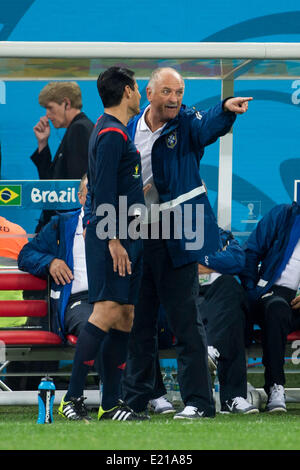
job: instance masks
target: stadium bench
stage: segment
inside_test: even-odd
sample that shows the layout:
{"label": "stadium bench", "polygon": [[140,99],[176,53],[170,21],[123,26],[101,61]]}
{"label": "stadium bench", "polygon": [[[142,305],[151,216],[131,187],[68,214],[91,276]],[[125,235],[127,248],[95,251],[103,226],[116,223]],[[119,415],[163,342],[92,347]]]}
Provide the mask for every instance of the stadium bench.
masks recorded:
{"label": "stadium bench", "polygon": [[[47,324],[47,329],[38,326],[29,326],[25,325],[20,327],[0,328],[0,377],[2,372],[12,361],[47,361],[72,360],[74,355],[74,348],[69,344],[62,341],[61,337],[51,331],[51,323],[49,303],[47,300],[0,300],[0,317],[17,317],[38,318],[43,319],[43,324]],[[28,291],[48,291],[48,281],[20,271],[16,269],[4,268],[0,268],[0,291]],[[39,373],[24,373],[24,375],[38,375],[42,376],[46,374],[48,370],[44,370]],[[2,380],[0,380],[0,390],[10,390]]]}
{"label": "stadium bench", "polygon": [[[48,325],[47,330],[43,329],[39,326],[26,326],[0,329],[0,377],[2,372],[8,364],[14,361],[52,361],[73,360],[77,338],[73,335],[68,335],[66,343],[59,336],[51,331],[51,323],[49,302],[45,300],[0,300],[0,317],[17,317],[40,318]],[[0,268],[0,291],[19,290],[24,291],[28,290],[43,291],[48,288],[48,281],[18,270],[9,268]],[[286,351],[286,357],[291,357],[298,348],[300,360],[300,330],[289,335]],[[247,357],[255,359],[263,357],[259,331],[258,329],[254,343],[247,350]],[[176,358],[175,348],[160,350],[160,359]],[[0,378],[0,404],[5,391],[11,391]],[[42,377],[47,374],[47,369],[40,372],[30,373],[24,372],[24,374],[18,373],[9,375],[38,375]],[[49,372],[54,376],[61,374]],[[95,400],[99,400],[97,394]]]}
{"label": "stadium bench", "polygon": [[[300,363],[300,329],[291,333],[287,337],[287,341],[285,355],[286,358],[291,358],[298,353],[298,358]],[[253,342],[247,350],[247,356],[254,359],[263,357],[262,355],[261,332],[259,328],[254,331],[254,338]]]}

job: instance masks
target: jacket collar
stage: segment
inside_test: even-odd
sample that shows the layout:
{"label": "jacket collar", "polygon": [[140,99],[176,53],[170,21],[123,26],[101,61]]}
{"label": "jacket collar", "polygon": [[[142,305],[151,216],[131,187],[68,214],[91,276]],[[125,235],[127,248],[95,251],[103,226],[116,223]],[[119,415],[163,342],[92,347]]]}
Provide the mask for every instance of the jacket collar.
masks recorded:
{"label": "jacket collar", "polygon": [[294,212],[298,215],[300,215],[300,205],[297,201],[293,201],[292,206]]}
{"label": "jacket collar", "polygon": [[[179,116],[181,116],[185,110],[186,109],[186,105],[182,105],[180,110],[178,114],[174,119],[170,120],[164,128],[161,134],[162,135],[164,135],[168,133],[178,127],[179,121]],[[142,116],[145,110],[149,105],[149,103],[143,107],[138,115],[137,115],[130,120],[128,124],[128,127],[133,136],[135,135],[136,127],[139,120]]]}
{"label": "jacket collar", "polygon": [[86,117],[85,113],[83,112],[78,113],[74,118],[73,118],[68,127],[71,127],[69,126],[78,120],[83,118]]}

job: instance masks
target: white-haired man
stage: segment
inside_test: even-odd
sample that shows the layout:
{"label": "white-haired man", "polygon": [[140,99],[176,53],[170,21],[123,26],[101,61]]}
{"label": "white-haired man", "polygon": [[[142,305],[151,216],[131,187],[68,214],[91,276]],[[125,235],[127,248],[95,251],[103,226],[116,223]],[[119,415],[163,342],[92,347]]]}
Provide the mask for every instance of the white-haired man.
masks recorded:
{"label": "white-haired man", "polygon": [[[175,419],[188,418],[215,417],[215,411],[210,376],[208,368],[206,336],[197,306],[198,282],[197,270],[198,262],[205,264],[205,255],[217,251],[221,246],[218,227],[199,174],[199,164],[204,152],[204,147],[214,142],[229,131],[238,113],[242,114],[247,110],[249,98],[228,98],[204,114],[181,105],[185,86],[182,76],[173,68],[161,68],[154,71],[147,87],[148,106],[128,124],[128,129],[141,155],[143,184],[152,184],[145,198],[146,204],[151,210],[149,223],[144,227],[147,233],[144,237],[144,273],[132,331],[130,336],[129,349],[123,384],[124,399],[137,412],[144,411],[149,400],[159,397],[165,393],[164,387],[158,390],[155,383],[157,360],[157,316],[159,305],[163,305],[171,328],[177,340],[176,348],[178,363],[178,380],[181,394],[185,407],[182,412],[175,414]],[[173,227],[165,227],[164,222],[168,217],[176,222]],[[190,211],[187,218],[183,211],[188,203]],[[205,217],[199,224],[197,211]],[[154,388],[158,394],[153,396]]]}

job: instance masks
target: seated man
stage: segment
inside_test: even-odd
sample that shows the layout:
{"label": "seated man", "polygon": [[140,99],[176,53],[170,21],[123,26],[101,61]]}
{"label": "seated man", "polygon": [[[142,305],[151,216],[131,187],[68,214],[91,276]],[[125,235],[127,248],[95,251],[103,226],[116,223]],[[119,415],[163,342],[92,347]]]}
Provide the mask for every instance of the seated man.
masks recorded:
{"label": "seated man", "polygon": [[[87,191],[87,176],[83,175],[78,192],[78,198],[82,208],[78,210],[66,213],[61,213],[53,217],[49,223],[41,230],[37,236],[24,246],[19,255],[18,260],[19,269],[29,272],[34,275],[40,277],[51,276],[51,291],[50,298],[53,324],[52,325],[53,330],[65,339],[70,334],[77,336],[88,319],[92,311],[92,305],[88,303],[87,293],[88,288],[85,257],[84,236],[82,222],[83,212]],[[96,360],[95,365],[100,376],[100,363]]]}
{"label": "seated man", "polygon": [[[235,413],[246,414],[259,413],[258,409],[247,401],[247,375],[245,349],[247,326],[248,306],[247,297],[244,290],[234,275],[239,273],[243,269],[245,260],[244,252],[231,233],[220,229],[220,235],[224,249],[204,258],[206,265],[198,264],[199,280],[199,311],[206,331],[208,348],[208,357],[210,369],[217,369],[220,388],[221,413]],[[156,377],[155,390],[149,406],[157,413],[168,413],[175,411],[172,405],[165,397],[166,390],[161,377]]]}
{"label": "seated man", "polygon": [[[87,293],[88,287],[86,273],[84,240],[82,224],[83,208],[72,212],[64,213],[54,216],[51,220],[34,239],[24,246],[19,255],[18,260],[18,268],[39,277],[44,277],[50,274],[52,278],[51,293],[51,304],[53,324],[53,329],[64,338],[68,334],[78,335],[82,325],[87,319],[90,313],[90,305],[87,301]],[[84,206],[87,190],[87,176],[84,175],[79,186],[78,197],[80,204]]]}
{"label": "seated man", "polygon": [[285,395],[284,388],[285,383],[284,364],[285,348],[288,334],[300,328],[300,297],[296,297],[300,281],[300,205],[294,202],[290,204],[283,204],[275,206],[261,219],[245,244],[246,263],[244,269],[240,276],[243,285],[247,291],[249,297],[253,322],[260,326],[262,333],[263,363],[265,367],[265,381],[264,388],[268,397],[266,408],[268,412],[286,411]]}
{"label": "seated man", "polygon": [[247,375],[245,351],[245,345],[247,326],[248,307],[247,298],[242,287],[235,277],[244,267],[245,257],[242,249],[231,233],[220,229],[220,234],[224,249],[206,257],[204,265],[198,264],[199,282],[199,309],[205,328],[207,336],[209,363],[217,368],[220,390],[221,413],[238,413],[242,414],[259,413],[258,409],[247,401]]}

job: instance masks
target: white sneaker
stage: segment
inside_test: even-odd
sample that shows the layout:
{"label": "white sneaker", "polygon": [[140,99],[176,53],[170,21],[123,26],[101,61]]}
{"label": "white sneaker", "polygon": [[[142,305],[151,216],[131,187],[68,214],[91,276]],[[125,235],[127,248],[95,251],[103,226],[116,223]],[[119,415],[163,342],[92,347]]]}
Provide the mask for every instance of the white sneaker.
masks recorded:
{"label": "white sneaker", "polygon": [[218,359],[220,356],[220,354],[218,350],[212,346],[208,346],[207,351],[208,349],[208,364],[210,372],[214,372],[217,368],[218,363]]}
{"label": "white sneaker", "polygon": [[149,401],[149,406],[152,411],[157,414],[162,414],[175,413],[175,410],[172,404],[163,396],[161,398],[155,399]]}
{"label": "white sneaker", "polygon": [[270,389],[268,396],[268,400],[266,406],[266,411],[271,412],[286,412],[285,394],[284,387],[281,385],[274,384]]}
{"label": "white sneaker", "polygon": [[222,404],[221,408],[220,413],[225,414],[230,414],[228,413],[237,414],[250,414],[259,413],[259,409],[255,406],[249,403],[245,398],[241,397],[235,397],[235,398],[228,400],[224,403]]}
{"label": "white sneaker", "polygon": [[201,411],[197,409],[199,408],[192,406],[185,406],[185,407],[182,411],[177,413],[174,415],[174,419],[197,419],[205,417],[204,412],[205,411]]}

